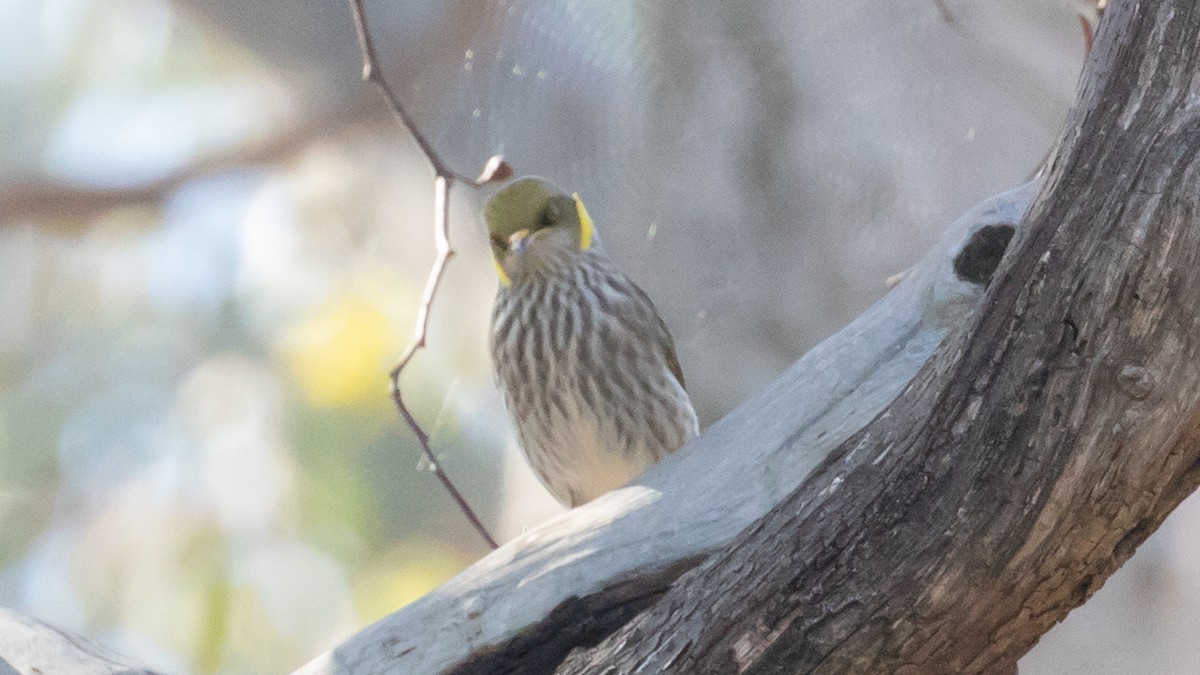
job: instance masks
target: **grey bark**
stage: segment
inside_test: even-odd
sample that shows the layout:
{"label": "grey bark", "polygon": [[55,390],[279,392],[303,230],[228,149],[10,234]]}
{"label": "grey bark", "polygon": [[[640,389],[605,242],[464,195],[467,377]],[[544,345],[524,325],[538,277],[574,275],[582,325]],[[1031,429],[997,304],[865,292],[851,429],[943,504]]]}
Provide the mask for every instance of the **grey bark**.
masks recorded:
{"label": "grey bark", "polygon": [[0,675],[155,675],[152,671],[92,643],[81,637],[40,621],[0,607]]}
{"label": "grey bark", "polygon": [[[1047,628],[1088,597],[1199,481],[1200,377],[1198,362],[1200,143],[1200,11],[1183,1],[1125,2],[1112,6],[1053,172],[981,308],[968,324],[962,306],[974,297],[942,282],[952,266],[941,245],[937,268],[918,269],[890,297],[785,373],[775,385],[635,485],[576,510],[507,545],[422,601],[362,632],[303,672],[537,672],[558,668],[563,672],[871,672],[1008,671]],[[933,346],[959,321],[967,323],[926,363]],[[0,639],[0,657],[10,661],[14,641]],[[978,276],[977,265],[961,264],[963,276]],[[994,240],[972,240],[986,253]]]}
{"label": "grey bark", "polygon": [[[1022,218],[1038,185],[1033,182],[984,201],[958,219],[922,263],[913,268],[896,288],[848,326],[806,354],[767,388],[631,485],[567,513],[506,544],[425,597],[369,627],[299,670],[302,674],[551,672],[573,647],[595,643],[659,597],[679,575],[725,545],[797,487],[828,454],[882,411],[909,383],[949,332],[969,317],[997,260],[991,243]],[[967,281],[956,270],[966,270],[978,283]]]}
{"label": "grey bark", "polygon": [[887,411],[842,445],[797,490],[725,548],[680,578],[665,595],[597,646],[574,653],[556,672],[913,672],[1010,672],[1044,632],[1090,596],[1200,481],[1200,126],[1200,8],[1188,0],[1114,3],[1105,18],[1053,170],[981,308],[967,329],[952,337]]}
{"label": "grey bark", "polygon": [[[1197,273],[1200,124],[1200,10],[1181,0],[1115,4],[1105,21],[1047,183],[977,314],[970,322],[938,293],[934,274],[921,269],[872,310],[796,364],[771,387],[634,485],[577,510],[502,548],[429,597],[369,628],[302,672],[625,672],[1008,672],[1043,633],[1096,590],[1200,480],[1196,441],[1200,434],[1200,277]],[[938,318],[963,324],[927,363],[926,340],[937,335]],[[966,246],[992,260],[1006,233],[991,229]],[[968,279],[987,280],[971,260],[948,261],[940,261]]]}

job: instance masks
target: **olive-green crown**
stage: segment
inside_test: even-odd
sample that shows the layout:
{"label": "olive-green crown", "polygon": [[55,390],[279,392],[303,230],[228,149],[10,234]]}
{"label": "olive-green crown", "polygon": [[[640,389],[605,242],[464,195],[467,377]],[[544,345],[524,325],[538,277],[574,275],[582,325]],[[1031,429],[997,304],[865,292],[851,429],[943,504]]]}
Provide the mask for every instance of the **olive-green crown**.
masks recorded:
{"label": "olive-green crown", "polygon": [[556,196],[567,197],[566,193],[541,178],[527,177],[518,180],[506,186],[487,200],[484,209],[484,215],[490,235],[494,238],[506,239],[523,228],[532,231],[544,226],[544,214],[551,199]]}

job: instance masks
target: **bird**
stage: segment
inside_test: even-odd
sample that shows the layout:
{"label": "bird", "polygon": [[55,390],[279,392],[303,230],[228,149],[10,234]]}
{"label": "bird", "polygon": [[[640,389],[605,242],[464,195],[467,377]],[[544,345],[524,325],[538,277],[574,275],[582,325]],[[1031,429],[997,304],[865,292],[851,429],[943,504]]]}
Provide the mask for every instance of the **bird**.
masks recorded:
{"label": "bird", "polygon": [[525,177],[506,185],[487,200],[483,210],[499,282],[490,324],[490,345],[495,379],[525,458],[546,489],[564,506],[576,507],[624,485],[698,434],[698,423],[669,330],[648,295],[622,272],[604,251],[593,222],[577,193],[569,195],[543,178]]}

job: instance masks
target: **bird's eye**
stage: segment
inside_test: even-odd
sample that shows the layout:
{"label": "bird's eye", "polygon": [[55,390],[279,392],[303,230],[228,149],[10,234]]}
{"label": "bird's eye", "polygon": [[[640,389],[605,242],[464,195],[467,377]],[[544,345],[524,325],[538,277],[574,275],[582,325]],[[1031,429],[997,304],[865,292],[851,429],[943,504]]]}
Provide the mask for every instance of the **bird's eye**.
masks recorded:
{"label": "bird's eye", "polygon": [[498,248],[504,250],[508,248],[508,243],[506,239],[497,233],[490,233],[490,239],[493,246]]}
{"label": "bird's eye", "polygon": [[543,213],[542,224],[544,227],[548,227],[559,221],[561,217],[561,213],[557,204],[552,204],[547,207]]}

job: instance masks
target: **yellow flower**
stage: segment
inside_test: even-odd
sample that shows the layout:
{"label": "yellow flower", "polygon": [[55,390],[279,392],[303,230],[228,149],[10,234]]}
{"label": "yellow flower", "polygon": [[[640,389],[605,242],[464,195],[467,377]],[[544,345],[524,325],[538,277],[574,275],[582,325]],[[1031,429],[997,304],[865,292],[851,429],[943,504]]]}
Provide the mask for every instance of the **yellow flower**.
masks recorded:
{"label": "yellow flower", "polygon": [[372,400],[382,402],[386,374],[401,349],[394,321],[369,294],[352,289],[332,297],[288,330],[282,342],[281,349],[283,359],[310,404],[319,407],[330,407],[360,404]]}

